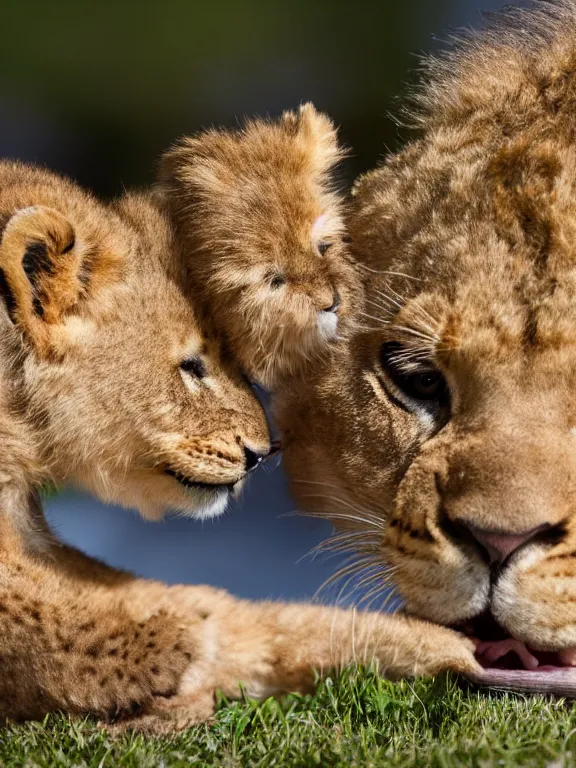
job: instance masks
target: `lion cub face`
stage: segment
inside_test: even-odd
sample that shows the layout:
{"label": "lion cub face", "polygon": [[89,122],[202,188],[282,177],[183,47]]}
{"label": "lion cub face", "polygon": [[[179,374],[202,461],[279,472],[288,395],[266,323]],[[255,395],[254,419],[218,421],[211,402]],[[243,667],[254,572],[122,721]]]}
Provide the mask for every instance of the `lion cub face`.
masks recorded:
{"label": "lion cub face", "polygon": [[[137,508],[146,517],[156,519],[169,509],[200,517],[219,514],[245,477],[270,450],[265,416],[237,367],[224,355],[220,342],[199,324],[186,290],[167,221],[144,197],[127,197],[112,210],[102,207],[63,181],[53,199],[44,200],[59,206],[35,205],[20,209],[7,221],[0,247],[4,304],[1,333],[5,341],[19,337],[20,350],[11,379],[20,382],[23,415],[35,434],[41,460],[58,483],[75,483],[93,492],[103,500]],[[20,168],[21,173],[41,173]]]}
{"label": "lion cub face", "polygon": [[331,187],[330,172],[342,156],[332,123],[308,104],[297,113],[286,112],[277,123],[253,120],[237,132],[211,130],[183,142],[164,156],[161,168],[161,188],[183,239],[194,288],[210,314],[227,335],[232,349],[249,378],[274,389],[280,380],[301,370],[309,362],[347,334],[352,303],[359,284],[344,245],[341,201]]}

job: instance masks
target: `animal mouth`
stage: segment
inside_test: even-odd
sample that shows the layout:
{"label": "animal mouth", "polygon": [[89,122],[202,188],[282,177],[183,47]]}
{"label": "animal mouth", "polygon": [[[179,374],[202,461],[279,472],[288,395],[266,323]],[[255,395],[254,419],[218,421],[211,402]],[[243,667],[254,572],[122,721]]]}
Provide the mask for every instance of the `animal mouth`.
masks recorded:
{"label": "animal mouth", "polygon": [[531,648],[525,642],[513,637],[508,631],[499,624],[490,612],[486,611],[473,619],[462,623],[455,628],[463,632],[473,641],[476,647],[476,657],[483,670],[477,682],[488,686],[523,691],[549,693],[576,698],[576,648],[570,648],[559,651],[543,651]]}
{"label": "animal mouth", "polygon": [[222,484],[214,483],[210,483],[192,480],[177,471],[167,467],[164,472],[175,479],[187,489],[194,490],[198,490],[206,492],[221,492],[232,493],[234,490],[235,483],[226,483]]}

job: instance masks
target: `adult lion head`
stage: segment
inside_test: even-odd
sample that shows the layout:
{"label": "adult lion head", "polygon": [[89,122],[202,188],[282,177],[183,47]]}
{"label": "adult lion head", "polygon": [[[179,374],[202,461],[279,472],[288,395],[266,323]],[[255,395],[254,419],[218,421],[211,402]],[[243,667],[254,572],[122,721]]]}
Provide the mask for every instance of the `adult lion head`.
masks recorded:
{"label": "adult lion head", "polygon": [[479,640],[479,654],[493,683],[572,692],[576,686],[576,638],[576,2],[569,0],[556,4],[543,3],[527,11],[509,11],[493,28],[461,45],[457,52],[433,64],[418,106],[419,138],[356,183],[349,223],[354,255],[365,266],[366,301],[363,327],[330,364],[305,383],[307,395],[287,396],[279,407],[294,490],[304,510],[324,513],[364,534],[359,538],[374,560],[387,563],[408,612],[447,625],[459,625]]}

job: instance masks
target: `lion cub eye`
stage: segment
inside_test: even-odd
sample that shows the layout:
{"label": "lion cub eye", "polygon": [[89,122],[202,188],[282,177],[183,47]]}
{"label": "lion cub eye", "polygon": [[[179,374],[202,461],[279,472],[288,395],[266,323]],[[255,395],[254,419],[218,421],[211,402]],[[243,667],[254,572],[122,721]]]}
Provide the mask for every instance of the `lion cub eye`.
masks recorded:
{"label": "lion cub eye", "polygon": [[206,368],[202,360],[198,357],[192,357],[186,359],[180,363],[180,369],[184,372],[194,376],[199,379],[204,378],[207,374]]}
{"label": "lion cub eye", "polygon": [[318,252],[323,256],[329,249],[332,245],[332,243],[323,241],[323,242],[318,243],[317,248]]}
{"label": "lion cub eye", "polygon": [[406,396],[415,400],[424,401],[434,401],[443,405],[449,402],[449,392],[447,384],[441,372],[433,367],[411,371],[402,367],[402,361],[410,361],[406,351],[401,345],[392,342],[383,345],[380,354],[380,358],[383,369],[394,385]]}
{"label": "lion cub eye", "polygon": [[273,274],[269,279],[269,284],[271,288],[275,290],[283,286],[287,282],[284,276],[280,274]]}

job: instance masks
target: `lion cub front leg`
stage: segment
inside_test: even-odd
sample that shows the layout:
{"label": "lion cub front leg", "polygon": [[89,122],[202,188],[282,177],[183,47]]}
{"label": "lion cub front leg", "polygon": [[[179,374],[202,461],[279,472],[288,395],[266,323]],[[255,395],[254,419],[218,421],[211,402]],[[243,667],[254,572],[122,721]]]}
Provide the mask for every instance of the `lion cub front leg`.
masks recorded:
{"label": "lion cub front leg", "polygon": [[145,610],[129,601],[123,588],[98,587],[93,583],[69,578],[59,570],[18,552],[2,550],[0,570],[0,652],[2,664],[0,679],[0,715],[14,719],[40,718],[50,712],[60,710],[70,714],[95,714],[108,719],[143,710],[155,697],[169,697],[177,692],[184,673],[195,660],[199,645],[195,637],[195,625],[202,622],[190,613],[185,623],[178,616],[154,604]]}
{"label": "lion cub front leg", "polygon": [[[203,626],[198,628],[199,653],[183,675],[177,695],[168,699],[155,699],[147,703],[139,716],[120,721],[119,728],[135,728],[155,733],[165,733],[189,726],[211,715],[215,691],[220,690],[229,698],[237,698],[244,692],[256,698],[291,692],[311,692],[317,678],[352,664],[374,664],[382,676],[395,680],[406,677],[431,676],[446,670],[452,670],[471,679],[479,679],[482,671],[474,657],[474,646],[468,639],[454,631],[418,619],[319,606],[273,603],[254,603],[238,600],[220,590],[203,587],[174,587],[164,595],[167,603],[183,615],[202,616]],[[134,588],[137,593],[145,585],[134,583]]]}
{"label": "lion cub front leg", "polygon": [[474,646],[467,638],[449,629],[413,618],[318,606],[263,603],[258,605],[239,601],[229,610],[213,618],[220,628],[221,643],[217,670],[217,686],[228,696],[237,695],[239,681],[256,697],[291,691],[310,692],[316,677],[353,664],[374,664],[382,676],[394,680],[407,677],[430,676],[449,669],[474,679],[482,671],[474,656]]}

